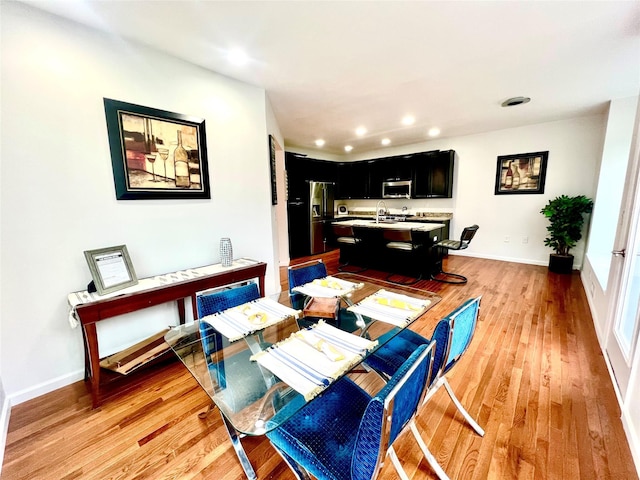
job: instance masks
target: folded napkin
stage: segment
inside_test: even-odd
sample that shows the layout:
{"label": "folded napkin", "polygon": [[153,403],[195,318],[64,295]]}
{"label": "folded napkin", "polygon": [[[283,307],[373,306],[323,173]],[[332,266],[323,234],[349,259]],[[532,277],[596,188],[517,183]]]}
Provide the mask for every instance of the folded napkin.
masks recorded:
{"label": "folded napkin", "polygon": [[345,296],[357,289],[362,288],[363,283],[356,283],[336,278],[331,276],[328,276],[323,278],[314,280],[303,285],[293,288],[293,291],[298,292],[311,297],[324,297],[329,298]]}
{"label": "folded napkin", "polygon": [[423,313],[430,304],[430,300],[417,298],[402,294],[391,292],[382,289],[367,297],[357,304],[348,308],[348,310],[368,317],[377,320],[392,324],[399,327],[405,327],[412,321]]}
{"label": "folded napkin", "polygon": [[250,358],[256,361],[309,400],[326,388],[335,380],[359,363],[367,352],[377,346],[377,341],[371,341],[338,329],[320,321],[314,326],[295,333],[264,351],[256,354]]}
{"label": "folded napkin", "polygon": [[261,298],[236,307],[231,308],[215,314],[203,317],[201,320],[209,323],[219,332],[226,337],[232,342],[240,339],[250,334],[268,327],[290,317],[299,317],[300,311],[285,306],[269,298]]}

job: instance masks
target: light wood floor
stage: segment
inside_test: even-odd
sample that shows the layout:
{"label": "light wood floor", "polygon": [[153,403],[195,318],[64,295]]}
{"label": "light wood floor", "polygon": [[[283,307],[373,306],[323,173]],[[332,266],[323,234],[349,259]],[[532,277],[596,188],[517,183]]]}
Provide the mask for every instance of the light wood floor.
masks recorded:
{"label": "light wood floor", "polygon": [[[465,425],[442,388],[420,413],[417,422],[423,438],[451,479],[609,479],[632,480],[637,478],[620,419],[620,413],[594,329],[584,292],[578,274],[563,276],[548,273],[546,267],[450,256],[445,266],[470,278],[465,286],[452,286],[423,280],[415,286],[438,293],[444,299],[430,311],[429,319],[412,328],[428,337],[436,321],[469,297],[482,295],[481,313],[473,345],[450,375],[450,383],[464,405],[487,431],[482,439]],[[243,474],[216,411],[202,421],[196,414],[206,409],[210,400],[178,362],[151,371],[122,395],[109,399],[95,411],[82,381],[12,408],[2,479],[241,479]],[[243,442],[260,479],[294,479],[265,438],[246,438]],[[436,479],[410,435],[399,439],[397,453],[411,479]],[[337,254],[332,252],[323,256],[332,274],[337,268]],[[397,479],[390,463],[385,465],[380,478]],[[381,272],[366,271],[365,275],[384,279]]]}

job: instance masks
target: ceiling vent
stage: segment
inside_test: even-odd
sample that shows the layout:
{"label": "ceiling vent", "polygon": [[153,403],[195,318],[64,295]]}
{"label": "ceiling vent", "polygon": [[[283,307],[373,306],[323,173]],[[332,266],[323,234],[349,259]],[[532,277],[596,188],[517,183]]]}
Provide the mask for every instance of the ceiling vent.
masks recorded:
{"label": "ceiling vent", "polygon": [[531,100],[529,97],[513,97],[504,101],[501,105],[503,107],[509,107],[527,103]]}

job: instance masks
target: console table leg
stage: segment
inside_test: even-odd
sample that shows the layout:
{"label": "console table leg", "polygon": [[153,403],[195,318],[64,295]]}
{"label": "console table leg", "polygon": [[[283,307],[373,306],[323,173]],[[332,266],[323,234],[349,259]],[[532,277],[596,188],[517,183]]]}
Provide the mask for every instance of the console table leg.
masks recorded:
{"label": "console table leg", "polygon": [[[88,357],[89,363],[88,367],[90,371],[89,379],[91,388],[92,404],[92,408],[97,408],[100,403],[100,369],[98,347],[97,331],[95,323],[88,323],[84,325],[84,330],[86,341],[86,347],[88,350]],[[85,365],[85,370],[88,368]]]}
{"label": "console table leg", "polygon": [[185,310],[185,302],[184,298],[181,298],[176,300],[178,308],[179,318],[180,324],[183,325],[185,324],[186,315]]}

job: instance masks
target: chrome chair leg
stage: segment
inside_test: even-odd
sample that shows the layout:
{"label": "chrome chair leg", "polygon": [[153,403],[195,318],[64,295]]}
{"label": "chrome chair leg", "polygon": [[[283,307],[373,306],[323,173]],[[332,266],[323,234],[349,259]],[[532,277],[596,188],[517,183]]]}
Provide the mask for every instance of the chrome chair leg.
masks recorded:
{"label": "chrome chair leg", "polygon": [[392,445],[387,451],[387,455],[390,459],[398,475],[401,480],[410,480],[403,468]]}
{"label": "chrome chair leg", "polygon": [[450,480],[446,473],[443,469],[439,464],[424,442],[419,433],[416,425],[413,419],[410,423],[410,428],[417,442],[420,447],[425,458],[440,480]]}
{"label": "chrome chair leg", "polygon": [[470,415],[460,402],[454,393],[449,384],[447,380],[443,376],[443,383],[451,399],[459,411],[465,419],[478,435],[483,436],[485,432],[479,425]]}
{"label": "chrome chair leg", "polygon": [[298,480],[312,480],[308,472],[294,460],[289,456],[284,453],[272,444],[274,448],[283,459],[290,469],[294,474]]}
{"label": "chrome chair leg", "polygon": [[257,480],[257,476],[245,452],[240,440],[240,437],[235,429],[221,411],[220,413],[224,424],[237,456],[248,480]]}

